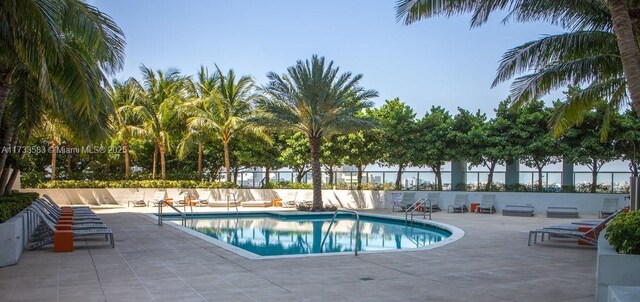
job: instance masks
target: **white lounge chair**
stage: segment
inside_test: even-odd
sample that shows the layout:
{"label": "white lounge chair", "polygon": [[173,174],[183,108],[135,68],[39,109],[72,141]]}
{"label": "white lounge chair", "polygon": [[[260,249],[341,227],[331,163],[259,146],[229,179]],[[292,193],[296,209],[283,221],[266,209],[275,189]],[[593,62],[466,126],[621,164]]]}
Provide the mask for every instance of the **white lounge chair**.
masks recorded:
{"label": "white lounge chair", "polygon": [[136,193],[135,191],[133,195],[128,201],[128,206],[131,206],[132,203],[134,207],[146,207],[147,205],[144,200],[144,192],[138,191]]}
{"label": "white lounge chair", "polygon": [[162,190],[163,191],[156,191],[151,199],[149,200],[148,205],[151,206],[155,206],[155,207],[159,206],[160,202],[163,202],[166,198],[167,195],[166,191]]}
{"label": "white lounge chair", "polygon": [[402,199],[399,201],[393,202],[392,207],[392,212],[395,212],[395,209],[398,208],[402,211],[406,211],[407,208],[414,204],[416,200],[415,196],[416,192],[403,192],[402,195]]}
{"label": "white lounge chair", "polygon": [[496,195],[483,195],[480,205],[478,205],[478,209],[477,207],[479,213],[487,213],[491,214],[496,212],[495,203],[495,199]]}
{"label": "white lounge chair", "polygon": [[207,190],[198,196],[198,198],[194,200],[196,202],[196,206],[209,206],[209,202],[211,198],[211,190]]}
{"label": "white lounge chair", "polygon": [[287,208],[296,206],[296,200],[298,193],[298,191],[289,191],[287,194],[286,199],[285,197],[282,201],[282,206]]}
{"label": "white lounge chair", "polygon": [[453,205],[449,205],[447,211],[449,214],[451,209],[454,213],[463,213],[468,212],[467,203],[467,195],[465,194],[456,194],[455,197]]}
{"label": "white lounge chair", "polygon": [[618,210],[618,199],[616,198],[605,198],[603,204],[602,210],[600,210],[599,215],[602,219],[603,218],[613,214],[614,213]]}
{"label": "white lounge chair", "polygon": [[[439,204],[440,193],[436,193],[433,192],[429,193],[428,194],[427,200],[431,202],[431,212],[441,211]],[[425,203],[425,208],[428,204],[429,203]]]}

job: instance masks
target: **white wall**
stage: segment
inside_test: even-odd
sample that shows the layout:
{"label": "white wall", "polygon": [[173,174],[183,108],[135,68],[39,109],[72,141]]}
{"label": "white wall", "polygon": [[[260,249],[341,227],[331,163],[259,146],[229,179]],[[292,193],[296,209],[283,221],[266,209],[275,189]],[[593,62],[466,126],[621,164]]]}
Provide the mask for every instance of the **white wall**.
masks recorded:
{"label": "white wall", "polygon": [[[452,204],[456,194],[467,194],[469,203],[481,201],[483,193],[496,195],[496,207],[499,212],[507,205],[533,205],[536,213],[545,213],[546,208],[550,206],[562,206],[577,207],[579,212],[583,214],[597,214],[602,208],[604,198],[618,198],[618,208],[628,205],[628,200],[623,199],[626,194],[557,193],[500,192],[463,192],[441,191],[438,203],[441,209],[446,210],[447,206]],[[41,194],[48,194],[59,203],[65,205],[81,205],[105,206],[122,205],[127,206],[127,202],[138,189],[26,189],[25,192],[37,192]],[[392,193],[408,191],[323,190],[323,199],[325,203],[347,208],[391,208]],[[225,201],[228,192],[237,192],[238,201],[251,200],[270,200],[277,196],[287,198],[289,192],[298,191],[297,201],[309,197],[310,190],[296,190],[278,189],[274,190],[258,189],[240,189],[236,190],[222,189],[212,189],[214,198]],[[145,201],[150,200],[157,189],[139,189],[145,193]],[[175,196],[179,193],[179,189],[161,189],[167,191],[168,197]],[[416,198],[427,197],[429,191],[412,191],[416,193]],[[190,189],[192,194],[198,195],[208,189]]]}

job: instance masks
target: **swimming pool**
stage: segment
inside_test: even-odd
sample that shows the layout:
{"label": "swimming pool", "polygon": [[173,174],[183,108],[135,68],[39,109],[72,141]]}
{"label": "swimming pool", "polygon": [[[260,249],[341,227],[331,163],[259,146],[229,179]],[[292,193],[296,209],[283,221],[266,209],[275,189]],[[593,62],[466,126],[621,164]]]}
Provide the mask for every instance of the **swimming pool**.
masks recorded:
{"label": "swimming pool", "polygon": [[[243,250],[257,256],[282,256],[319,254],[322,239],[334,214],[330,213],[272,213],[208,214],[191,216],[184,220],[174,215],[162,215],[168,220],[220,242]],[[377,215],[361,214],[360,223],[360,239],[359,252],[406,250],[425,248],[444,241],[451,237],[452,230],[439,224],[430,223],[425,221],[416,221],[411,225],[407,225],[404,220]],[[329,254],[353,252],[355,247],[355,218],[348,214],[340,214],[324,244],[322,253]]]}

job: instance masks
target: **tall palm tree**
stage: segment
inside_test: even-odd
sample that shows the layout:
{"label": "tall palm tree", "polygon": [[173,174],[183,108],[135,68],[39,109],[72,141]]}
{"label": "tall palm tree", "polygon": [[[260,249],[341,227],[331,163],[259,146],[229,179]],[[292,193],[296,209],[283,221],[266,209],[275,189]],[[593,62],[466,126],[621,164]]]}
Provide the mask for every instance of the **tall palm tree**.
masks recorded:
{"label": "tall palm tree", "polygon": [[153,139],[155,144],[153,161],[152,174],[155,179],[156,174],[157,158],[160,155],[161,179],[166,179],[165,158],[165,154],[171,151],[169,127],[177,116],[175,109],[183,102],[186,96],[186,78],[180,75],[179,71],[174,69],[170,69],[165,72],[160,70],[154,71],[143,65],[140,68],[143,75],[143,82],[142,86],[144,90],[143,96],[133,110],[143,119],[143,127],[148,134]]}
{"label": "tall palm tree", "polygon": [[202,179],[203,143],[210,139],[211,137],[216,135],[206,119],[216,115],[217,107],[214,100],[220,96],[217,88],[219,81],[218,72],[210,75],[207,68],[201,66],[197,76],[197,81],[189,80],[189,90],[191,100],[180,106],[179,111],[187,117],[187,124],[188,130],[178,146],[178,157],[183,158],[197,143],[198,153],[198,157],[197,168],[198,178]]}
{"label": "tall palm tree", "polygon": [[[582,1],[564,0],[433,0],[399,0],[396,7],[397,18],[406,24],[410,24],[419,20],[439,15],[449,16],[468,13],[472,13],[471,26],[479,26],[486,22],[493,11],[505,10],[509,12],[505,20],[514,19],[521,22],[532,21],[547,21],[574,32],[584,31],[607,32],[614,38],[620,71],[626,80],[626,89],[636,112],[640,115],[640,54],[637,37],[640,5],[636,0],[586,0]],[[534,75],[517,79],[514,83],[515,96],[523,97],[527,101],[537,99],[536,92],[548,91],[566,83],[578,83],[582,78],[573,74],[578,63],[564,68],[559,63],[556,69],[551,71],[559,72],[555,82],[539,82]],[[602,91],[609,89],[609,95],[620,94],[619,85],[613,89],[610,85],[620,84],[619,78],[615,82],[599,83],[593,87]],[[529,67],[539,67],[526,61],[533,57],[522,57],[525,61],[514,61],[517,72],[523,72]],[[596,56],[601,48],[592,44],[588,48]],[[546,58],[540,48],[537,59]],[[575,40],[572,46],[580,48],[579,41]],[[497,80],[504,81],[504,75],[499,73]],[[557,58],[558,50],[547,58]],[[589,67],[582,65],[582,76]],[[553,49],[553,44],[549,44],[549,49]],[[546,61],[547,65],[552,61]],[[519,98],[513,98],[515,102]],[[580,109],[574,106],[574,110]]]}
{"label": "tall palm tree", "polygon": [[377,92],[373,90],[366,90],[358,85],[363,76],[360,74],[354,76],[349,72],[339,74],[339,67],[334,67],[332,61],[325,65],[325,58],[314,55],[310,60],[303,61],[299,60],[295,65],[288,68],[287,73],[281,76],[273,72],[266,74],[270,81],[263,90],[266,96],[261,101],[260,107],[261,111],[251,120],[254,123],[281,131],[293,129],[305,134],[310,144],[312,163],[313,195],[313,210],[319,210],[323,209],[321,186],[321,174],[319,156],[322,138],[333,133],[346,133],[359,130],[373,125],[372,120],[356,115],[364,109],[373,106],[367,100],[377,96]]}
{"label": "tall palm tree", "polygon": [[111,117],[111,126],[114,133],[114,137],[120,144],[124,153],[125,173],[125,179],[128,180],[130,172],[130,154],[129,143],[132,138],[141,137],[146,134],[143,128],[136,125],[135,107],[136,100],[140,98],[142,90],[138,82],[135,79],[131,78],[123,83],[115,80],[110,91],[115,109],[114,113]]}
{"label": "tall palm tree", "polygon": [[208,110],[209,116],[203,119],[195,120],[194,125],[201,123],[203,127],[212,129],[221,140],[223,144],[224,159],[227,181],[231,182],[230,142],[236,133],[245,129],[246,125],[245,120],[250,116],[253,102],[257,99],[254,89],[255,84],[253,79],[249,76],[242,76],[238,79],[233,69],[229,70],[226,75],[216,65],[217,89],[217,93],[212,94],[212,107]]}

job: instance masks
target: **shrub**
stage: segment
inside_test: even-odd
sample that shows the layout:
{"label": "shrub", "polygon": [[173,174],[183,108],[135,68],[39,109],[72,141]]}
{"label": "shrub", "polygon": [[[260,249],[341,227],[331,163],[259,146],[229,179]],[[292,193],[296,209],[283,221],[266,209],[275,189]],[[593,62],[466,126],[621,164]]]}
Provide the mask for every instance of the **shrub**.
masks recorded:
{"label": "shrub", "polygon": [[39,197],[39,193],[13,193],[12,195],[0,197],[0,224],[8,220],[17,214],[30,205],[32,201]]}
{"label": "shrub", "polygon": [[214,182],[187,180],[120,180],[114,181],[92,180],[57,180],[55,181],[50,181],[37,185],[36,188],[205,188],[209,189],[228,188],[234,188],[233,184],[228,182]]}
{"label": "shrub", "polygon": [[625,254],[640,254],[640,211],[634,211],[629,213],[621,213],[611,221],[606,230],[605,236],[618,253]]}
{"label": "shrub", "polygon": [[312,184],[301,183],[289,182],[270,182],[263,187],[266,189],[310,189],[312,188]]}

